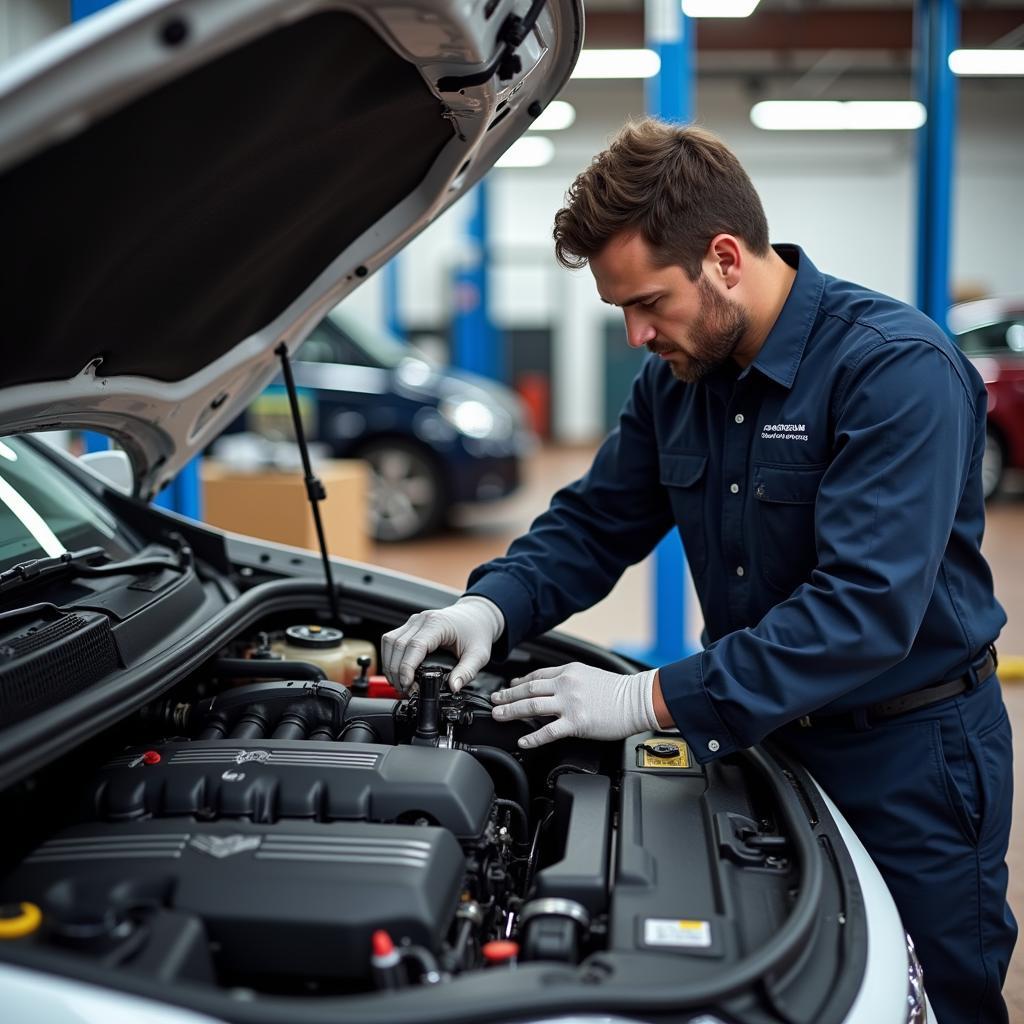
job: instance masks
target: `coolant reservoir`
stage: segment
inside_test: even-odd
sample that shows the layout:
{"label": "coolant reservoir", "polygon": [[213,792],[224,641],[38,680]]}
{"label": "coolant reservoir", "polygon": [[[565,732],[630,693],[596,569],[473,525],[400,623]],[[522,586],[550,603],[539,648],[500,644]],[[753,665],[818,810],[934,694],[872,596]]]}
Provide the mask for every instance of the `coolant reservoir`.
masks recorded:
{"label": "coolant reservoir", "polygon": [[328,679],[351,686],[361,671],[356,660],[364,655],[371,659],[367,672],[368,676],[376,672],[377,659],[374,645],[368,641],[348,638],[337,628],[312,624],[302,624],[288,627],[285,631],[283,639],[275,640],[271,646],[273,653],[282,655],[286,659],[312,663],[322,668]]}

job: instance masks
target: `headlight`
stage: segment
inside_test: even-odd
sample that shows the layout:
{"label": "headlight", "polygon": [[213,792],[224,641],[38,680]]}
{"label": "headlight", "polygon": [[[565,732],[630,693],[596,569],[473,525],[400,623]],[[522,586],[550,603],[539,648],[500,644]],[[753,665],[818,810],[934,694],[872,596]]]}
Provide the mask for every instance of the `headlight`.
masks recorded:
{"label": "headlight", "polygon": [[495,432],[496,421],[494,413],[483,402],[473,399],[459,401],[449,400],[441,403],[439,410],[442,416],[461,433],[468,437],[480,439],[492,437]]}
{"label": "headlight", "polygon": [[908,956],[907,1024],[927,1024],[928,1014],[923,979],[923,970],[918,960],[912,938],[907,933],[906,940]]}

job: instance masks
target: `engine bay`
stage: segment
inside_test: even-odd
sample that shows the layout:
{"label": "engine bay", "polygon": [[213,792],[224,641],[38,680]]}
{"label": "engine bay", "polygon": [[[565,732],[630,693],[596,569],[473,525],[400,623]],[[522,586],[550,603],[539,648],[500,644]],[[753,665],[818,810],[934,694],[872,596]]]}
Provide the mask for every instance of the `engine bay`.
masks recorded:
{"label": "engine bay", "polygon": [[[657,984],[705,984],[772,942],[793,915],[810,870],[766,772],[739,756],[700,766],[677,733],[641,734],[618,744],[570,740],[523,752],[516,742],[538,722],[495,723],[488,694],[525,670],[523,663],[490,669],[457,694],[446,685],[453,659],[442,653],[420,668],[410,695],[396,692],[376,670],[380,627],[351,640],[311,609],[305,622],[272,615],[234,640],[171,689],[2,797],[8,812],[23,824],[15,843],[5,845],[0,891],[0,956],[88,975],[94,967],[141,986],[166,985],[243,1007],[281,998],[379,997],[497,982],[523,987],[533,965],[584,986],[636,976]],[[804,977],[799,987],[810,1005],[827,998],[829,971]]]}

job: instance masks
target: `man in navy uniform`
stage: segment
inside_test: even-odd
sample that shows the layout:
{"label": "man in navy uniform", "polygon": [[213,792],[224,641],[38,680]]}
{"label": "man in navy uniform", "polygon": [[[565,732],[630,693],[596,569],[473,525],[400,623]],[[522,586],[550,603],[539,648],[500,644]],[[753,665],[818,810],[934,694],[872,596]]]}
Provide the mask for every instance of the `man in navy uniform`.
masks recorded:
{"label": "man in navy uniform", "polygon": [[589,264],[601,299],[623,310],[629,346],[650,350],[619,419],[583,478],[562,490],[507,554],[473,570],[466,595],[449,608],[420,613],[383,639],[384,668],[405,688],[427,653],[441,646],[456,651],[452,687],[463,685],[487,662],[605,597],[626,567],[644,558],[671,527],[680,532],[705,618],[706,646],[700,653],[637,675],[622,676],[578,664],[541,669],[494,695],[496,720],[547,715],[553,720],[521,741],[526,748],[570,735],[614,740],[645,729],[676,726],[700,762],[721,757],[770,737],[807,765],[858,833],[886,879],[924,967],[929,995],[942,1024],[1006,1022],[1001,990],[1017,931],[1006,898],[1012,774],[1011,734],[995,669],[993,643],[1006,620],[980,549],[984,520],[981,478],[987,398],[981,377],[937,325],[906,304],[820,272],[797,245],[770,245],[761,200],[734,155],[708,131],[647,120],[629,124],[574,182],[554,224],[556,257],[568,268]]}

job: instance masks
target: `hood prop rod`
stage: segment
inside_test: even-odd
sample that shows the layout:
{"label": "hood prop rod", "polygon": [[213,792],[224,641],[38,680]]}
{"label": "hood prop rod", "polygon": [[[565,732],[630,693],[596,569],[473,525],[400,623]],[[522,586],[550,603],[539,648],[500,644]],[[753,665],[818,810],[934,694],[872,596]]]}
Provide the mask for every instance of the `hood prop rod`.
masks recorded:
{"label": "hood prop rod", "polygon": [[319,506],[319,502],[326,498],[326,491],[321,480],[313,474],[309,452],[302,423],[292,369],[286,344],[282,342],[275,350],[275,354],[280,358],[294,426],[295,435],[301,457],[307,496],[311,506],[325,575],[332,622],[340,623],[340,611],[324,534]]}

